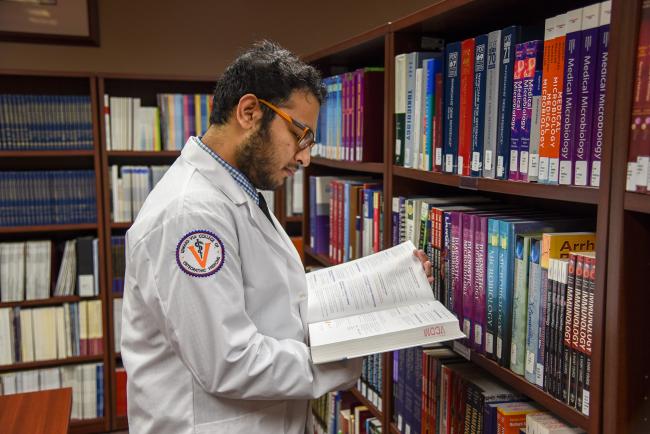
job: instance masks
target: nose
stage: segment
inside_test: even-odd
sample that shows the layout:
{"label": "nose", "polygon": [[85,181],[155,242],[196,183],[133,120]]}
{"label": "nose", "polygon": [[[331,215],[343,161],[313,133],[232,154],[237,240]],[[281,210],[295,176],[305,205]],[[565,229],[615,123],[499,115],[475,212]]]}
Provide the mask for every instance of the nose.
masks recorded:
{"label": "nose", "polygon": [[307,148],[300,150],[296,155],[296,159],[297,163],[304,167],[308,167],[310,163],[310,159],[311,147],[307,147]]}

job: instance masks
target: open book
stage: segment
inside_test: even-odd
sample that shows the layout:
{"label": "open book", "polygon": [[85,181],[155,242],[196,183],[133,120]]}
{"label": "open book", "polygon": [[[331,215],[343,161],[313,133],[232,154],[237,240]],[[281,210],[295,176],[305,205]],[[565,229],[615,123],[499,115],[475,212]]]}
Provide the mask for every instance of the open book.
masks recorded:
{"label": "open book", "polygon": [[397,246],[360,259],[312,272],[307,274],[308,298],[308,319],[312,359],[314,363],[322,363],[415,346],[451,340],[465,337],[459,327],[457,318],[435,299],[421,263],[413,253],[415,247],[410,240]]}

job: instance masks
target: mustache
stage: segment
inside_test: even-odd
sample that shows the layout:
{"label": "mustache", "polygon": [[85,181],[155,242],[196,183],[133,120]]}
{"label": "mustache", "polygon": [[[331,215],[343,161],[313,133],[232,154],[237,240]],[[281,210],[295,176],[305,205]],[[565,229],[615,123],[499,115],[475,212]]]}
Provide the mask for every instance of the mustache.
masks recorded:
{"label": "mustache", "polygon": [[303,166],[299,164],[294,165],[292,164],[290,165],[288,165],[285,167],[295,172],[296,171],[301,167]]}

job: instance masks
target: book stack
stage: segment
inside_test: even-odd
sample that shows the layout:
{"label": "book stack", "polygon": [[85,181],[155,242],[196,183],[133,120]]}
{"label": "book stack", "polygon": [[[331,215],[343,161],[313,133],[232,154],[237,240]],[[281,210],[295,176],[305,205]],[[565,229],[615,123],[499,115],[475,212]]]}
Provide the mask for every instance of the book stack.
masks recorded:
{"label": "book stack", "polygon": [[95,173],[91,170],[57,170],[55,171],[6,171],[0,172],[0,226],[20,226],[41,225],[97,223],[95,180]]}
{"label": "book stack", "polygon": [[369,178],[342,179],[331,177],[310,177],[310,245],[317,253],[327,255],[334,264],[345,262],[377,252],[383,248],[383,194],[381,184]]}
{"label": "book stack", "polygon": [[361,394],[378,409],[382,409],[382,385],[383,367],[382,354],[373,354],[363,358],[362,372],[356,387]]}
{"label": "book stack", "polygon": [[45,369],[23,371],[11,373],[0,374],[1,386],[1,393],[5,395],[66,387],[73,388],[73,399],[71,413],[71,420],[86,420],[104,417],[104,363],[91,364],[71,365]]}
{"label": "book stack", "polygon": [[169,168],[167,165],[149,166],[126,166],[111,165],[110,170],[111,176],[110,180],[111,198],[111,214],[113,222],[130,222],[134,220],[148,195]]}
{"label": "book stack", "polygon": [[90,300],[77,303],[65,303],[61,306],[37,308],[0,308],[0,350],[0,365],[6,365],[22,362],[29,362],[60,359],[72,357],[99,355],[103,353],[102,309],[100,300]]}
{"label": "book stack", "polygon": [[530,424],[534,427],[545,427],[549,424],[566,428],[568,433],[584,431],[571,427],[528,401],[525,397],[509,388],[481,369],[461,358],[455,352],[440,346],[431,348],[412,348],[405,350],[400,350],[394,359],[394,377],[392,421],[400,432],[457,432],[490,434],[503,433],[519,434],[519,429]]}
{"label": "book stack", "polygon": [[21,151],[57,150],[92,150],[94,146],[91,103],[90,96],[70,95],[34,95],[0,94],[0,151],[14,150]]}
{"label": "book stack", "polygon": [[373,162],[382,161],[383,135],[383,110],[384,102],[383,86],[384,68],[360,68],[355,71],[324,78],[323,82],[327,89],[327,96],[321,107],[318,122],[315,155],[336,160],[364,162]]}
{"label": "book stack", "polygon": [[544,40],[526,39],[525,34],[534,31],[516,25],[446,45],[444,56],[433,52],[415,52],[397,55],[395,59],[396,121],[395,164],[422,170],[450,173],[466,176],[505,179],[514,181],[598,187],[600,182],[600,165],[602,151],[611,1],[605,1],[549,18],[545,22]]}
{"label": "book stack", "polygon": [[145,151],[180,150],[189,136],[194,135],[201,135],[209,126],[209,120],[212,104],[212,96],[205,94],[157,94],[157,107],[148,107],[142,106],[141,98],[111,96],[104,94],[104,119],[106,135],[105,140],[107,150],[120,151]]}
{"label": "book stack", "polygon": [[[37,300],[60,296],[77,295],[83,297],[91,297],[99,295],[99,274],[98,239],[90,237],[80,237],[57,245],[54,253],[52,241],[48,240],[40,240],[0,243],[0,302],[19,302],[25,300]],[[54,258],[60,263],[58,275],[54,288],[52,288],[51,271]]]}

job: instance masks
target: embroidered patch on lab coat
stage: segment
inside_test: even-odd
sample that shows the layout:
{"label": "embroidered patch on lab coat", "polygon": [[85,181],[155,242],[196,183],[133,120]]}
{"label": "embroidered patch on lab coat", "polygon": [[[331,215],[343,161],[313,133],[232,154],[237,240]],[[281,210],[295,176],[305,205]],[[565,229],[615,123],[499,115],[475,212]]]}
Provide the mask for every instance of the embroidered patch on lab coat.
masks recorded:
{"label": "embroidered patch on lab coat", "polygon": [[188,275],[195,277],[206,277],[215,274],[222,267],[225,257],[225,249],[223,243],[216,234],[206,230],[194,230],[183,236],[179,242],[176,249],[176,261],[181,270]]}

